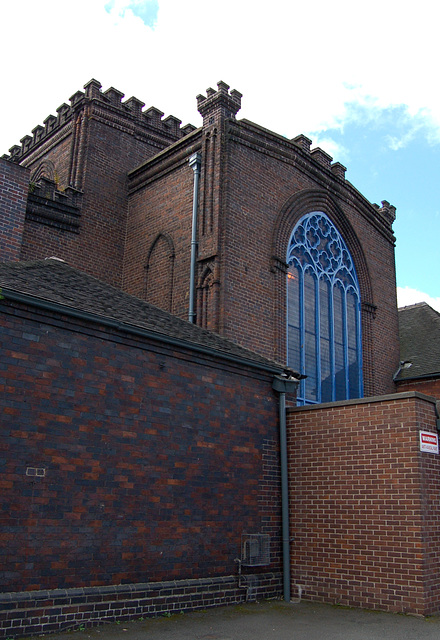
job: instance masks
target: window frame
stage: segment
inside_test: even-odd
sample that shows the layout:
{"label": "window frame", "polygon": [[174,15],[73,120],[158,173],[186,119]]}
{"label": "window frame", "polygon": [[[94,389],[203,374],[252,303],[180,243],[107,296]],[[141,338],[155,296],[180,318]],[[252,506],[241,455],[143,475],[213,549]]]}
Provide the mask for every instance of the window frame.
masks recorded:
{"label": "window frame", "polygon": [[[353,258],[341,234],[329,216],[321,211],[313,211],[299,218],[290,236],[287,253],[286,337],[287,359],[288,365],[304,376],[314,368],[313,379],[302,378],[298,392],[298,404],[302,405],[363,397],[361,305],[360,287]],[[314,304],[310,304],[314,318],[314,325],[311,331],[307,329],[305,322],[307,307],[305,296],[305,281],[308,273],[312,274],[314,290]],[[327,379],[322,378],[323,361],[322,352],[325,340],[329,350],[328,364],[331,393],[323,400],[323,384]],[[298,318],[299,327],[290,322],[290,296],[294,286],[289,280],[294,280],[298,273],[298,284],[295,293],[300,309],[295,311],[294,318]],[[306,335],[314,337],[314,363],[309,369],[307,364]],[[289,342],[295,342],[290,333],[292,329],[299,334],[293,338],[299,338],[299,357],[297,362],[293,362]],[[335,323],[335,292],[337,288],[340,292],[341,317],[340,324]],[[323,282],[327,282],[327,310],[323,310],[321,304],[322,291],[321,286]],[[328,331],[323,335],[321,328],[323,311],[327,314]],[[342,367],[338,368],[336,360],[338,343],[342,350]],[[342,389],[338,392],[337,381],[341,370],[344,376]],[[316,391],[309,392],[310,383],[316,376]],[[350,376],[350,367],[352,362],[356,363],[355,377]],[[338,325],[342,330],[342,341],[336,342]],[[350,308],[354,313],[354,318],[350,319]],[[355,357],[350,360],[354,351]]]}

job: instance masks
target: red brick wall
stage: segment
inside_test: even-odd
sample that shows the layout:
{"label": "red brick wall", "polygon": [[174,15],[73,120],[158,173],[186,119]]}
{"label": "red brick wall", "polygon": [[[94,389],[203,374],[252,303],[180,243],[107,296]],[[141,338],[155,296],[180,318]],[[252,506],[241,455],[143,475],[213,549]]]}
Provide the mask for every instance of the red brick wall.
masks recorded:
{"label": "red brick wall", "polygon": [[[370,204],[345,181],[341,166],[331,166],[329,157],[307,150],[307,145],[296,144],[248,122],[231,120],[227,112],[233,102],[223,88],[201,103],[204,122],[201,134],[202,166],[199,197],[198,256],[197,276],[198,292],[198,324],[210,327],[236,342],[281,362],[286,361],[286,289],[285,260],[291,231],[301,216],[315,210],[327,213],[342,234],[353,256],[361,287],[365,396],[395,392],[392,376],[397,367],[399,355],[393,233],[391,224],[394,213],[387,203],[380,209]],[[149,251],[145,237],[151,245],[161,232],[175,238],[183,234],[186,240],[184,250],[189,257],[189,205],[181,206],[182,191],[188,189],[186,201],[190,200],[188,173],[172,166],[172,155],[165,152],[160,159],[153,159],[130,176],[131,201],[128,237],[132,236],[130,251],[134,246],[138,255]],[[130,284],[130,291],[139,296],[141,276],[138,266],[144,259],[133,260],[134,252],[125,268],[125,283],[134,282],[131,270],[137,268],[137,290]],[[174,287],[177,292],[187,291],[187,270],[174,270]],[[176,304],[173,311],[184,317],[188,305]],[[180,250],[175,246],[176,265],[180,258]],[[154,170],[161,180],[153,184]],[[209,291],[204,284],[207,276],[210,282]],[[160,285],[166,289],[165,273]],[[173,157],[181,159],[177,148]]]}
{"label": "red brick wall", "polygon": [[439,613],[440,608],[440,587],[437,579],[440,566],[440,456],[419,451],[419,430],[435,431],[435,413],[433,403],[414,392],[365,401],[289,410],[288,421],[290,516],[292,590],[295,594],[297,583],[303,587],[303,596],[309,599],[346,605],[425,614]]}
{"label": "red brick wall", "polygon": [[[87,122],[87,135],[80,136],[82,173],[78,176],[76,187],[84,192],[81,213],[80,234],[78,235],[33,222],[26,223],[21,259],[36,259],[54,255],[65,260],[70,264],[116,286],[122,286],[122,264],[125,238],[127,205],[126,173],[147,157],[161,149],[134,139],[132,134],[115,127],[113,119],[106,121],[89,115]],[[31,168],[36,168],[43,159],[52,161],[59,176],[59,185],[61,189],[70,184],[69,168],[73,151],[74,137],[70,134],[48,152],[38,149],[26,161]]]}
{"label": "red brick wall", "polygon": [[[32,222],[26,223],[22,259],[56,256],[135,295],[147,298],[183,318],[187,317],[188,302],[193,173],[187,162],[194,150],[202,152],[197,275],[198,323],[280,362],[286,361],[286,293],[285,258],[291,231],[301,216],[315,209],[327,213],[342,234],[353,256],[359,278],[363,308],[363,351],[365,396],[394,392],[393,376],[399,359],[394,250],[390,211],[373,207],[345,180],[341,166],[331,166],[329,156],[307,150],[307,144],[291,141],[245,121],[237,122],[229,117],[239,109],[239,100],[223,86],[199,105],[204,118],[203,128],[183,138],[177,128],[172,135],[155,111],[150,118],[123,107],[120,93],[111,91],[105,99],[94,82],[87,87],[87,98],[79,98],[64,120],[58,120],[53,133],[27,151],[24,160],[33,169],[45,158],[53,162],[62,182],[68,179],[76,189],[83,189],[80,235]],[[159,256],[152,250],[160,237],[167,239],[172,257]]]}
{"label": "red brick wall", "polygon": [[[39,259],[54,256],[65,260],[72,264],[82,264],[84,269],[87,264],[87,252],[82,250],[84,233],[79,236],[74,233],[30,220],[26,220],[23,236],[20,259],[25,260]],[[50,171],[44,171],[44,175],[54,181],[58,189],[62,191],[70,185],[70,158],[73,144],[72,119],[61,125],[53,133],[49,132],[41,143],[34,146],[22,162],[29,169],[31,177],[42,166],[50,166]],[[80,258],[76,258],[76,254],[81,254]]]}
{"label": "red brick wall", "polygon": [[[392,376],[397,367],[399,356],[393,238],[389,221],[341,178],[321,166],[294,144],[248,123],[225,121],[215,112],[211,119],[207,118],[202,133],[195,133],[187,142],[162,153],[131,173],[129,185],[130,199],[123,286],[131,293],[157,302],[164,291],[160,304],[168,308],[170,271],[173,267],[172,312],[186,318],[188,307],[189,270],[193,174],[186,161],[195,150],[202,150],[202,164],[199,195],[198,258],[196,279],[198,287],[197,322],[251,349],[282,362],[286,360],[286,280],[284,264],[291,231],[299,217],[313,210],[324,211],[331,217],[347,242],[356,264],[362,294],[365,395],[395,392]],[[155,289],[147,286],[145,268],[153,254],[153,247],[162,233],[172,245],[175,257],[172,263],[164,259],[150,269],[157,274]]]}
{"label": "red brick wall", "polygon": [[[392,376],[398,364],[399,352],[393,237],[389,226],[385,225],[380,214],[346,183],[333,175],[329,168],[321,169],[311,158],[293,145],[246,123],[231,124],[227,146],[226,174],[224,182],[224,225],[222,291],[222,325],[224,335],[279,361],[286,361],[286,329],[285,322],[286,276],[280,265],[285,261],[291,231],[301,216],[315,210],[327,213],[343,236],[352,254],[360,281],[361,297],[364,304],[363,327],[365,395],[374,395],[395,392]],[[368,310],[376,306],[374,317]]]}
{"label": "red brick wall", "polygon": [[131,294],[142,298],[184,319],[188,318],[192,218],[194,173],[188,162],[189,158],[200,145],[199,135],[195,134],[147,163],[129,175],[130,197],[124,265],[124,289]]}
{"label": "red brick wall", "polygon": [[84,587],[228,576],[236,573],[242,533],[270,533],[272,542],[272,565],[260,568],[261,573],[280,570],[280,491],[278,471],[278,428],[277,399],[271,387],[271,376],[181,349],[107,332],[104,328],[16,307],[3,300],[0,317],[0,394],[2,409],[2,432],[0,494],[2,525],[0,552],[1,582],[4,591]]}
{"label": "red brick wall", "polygon": [[60,128],[52,140],[49,138],[45,140],[44,144],[33,149],[23,163],[30,170],[31,178],[41,165],[50,165],[50,170],[44,172],[46,176],[50,173],[56,183],[61,190],[70,185],[70,159],[72,147],[72,129],[71,120]]}
{"label": "red brick wall", "polygon": [[21,259],[43,258],[54,255],[65,260],[70,264],[116,286],[122,287],[122,267],[126,229],[127,201],[127,173],[145,160],[184,136],[186,131],[181,130],[177,119],[170,116],[162,121],[160,111],[154,109],[142,113],[142,103],[134,98],[122,103],[123,93],[111,89],[102,94],[99,83],[92,81],[85,86],[85,95],[80,92],[71,98],[72,106],[67,105],[41,135],[34,137],[19,153],[20,160],[34,172],[44,163],[50,163],[60,191],[69,186],[84,192],[82,203],[80,234],[75,234],[33,221],[26,222]]}
{"label": "red brick wall", "polygon": [[[420,494],[423,540],[423,560],[425,611],[429,613],[438,613],[440,609],[440,583],[439,579],[440,571],[440,485],[439,457],[428,453],[419,453]],[[417,424],[432,424],[432,417],[433,411],[428,402],[421,402],[418,407]],[[436,431],[432,426],[429,431]]]}
{"label": "red brick wall", "polygon": [[406,380],[399,382],[397,387],[399,391],[415,391],[440,399],[440,377],[436,378],[427,379],[419,380]]}
{"label": "red brick wall", "polygon": [[16,261],[20,259],[20,254],[25,216],[27,196],[29,187],[29,171],[23,167],[0,158],[0,262]]}

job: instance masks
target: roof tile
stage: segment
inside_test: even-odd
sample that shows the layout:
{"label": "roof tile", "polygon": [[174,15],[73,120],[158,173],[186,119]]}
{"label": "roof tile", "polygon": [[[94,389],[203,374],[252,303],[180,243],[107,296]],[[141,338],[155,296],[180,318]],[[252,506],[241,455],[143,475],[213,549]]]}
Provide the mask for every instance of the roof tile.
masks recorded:
{"label": "roof tile", "polygon": [[71,267],[63,261],[55,258],[28,262],[16,262],[0,264],[0,288],[23,294],[79,311],[90,313],[153,332],[159,335],[175,338],[188,343],[215,350],[219,352],[254,362],[272,368],[284,369],[281,365],[242,347],[210,331],[201,328],[149,304],[76,269]]}

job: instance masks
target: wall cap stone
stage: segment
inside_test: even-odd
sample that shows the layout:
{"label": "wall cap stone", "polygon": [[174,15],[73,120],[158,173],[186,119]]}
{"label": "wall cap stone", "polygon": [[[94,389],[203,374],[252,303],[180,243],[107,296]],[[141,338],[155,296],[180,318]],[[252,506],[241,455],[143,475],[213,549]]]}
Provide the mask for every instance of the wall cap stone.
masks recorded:
{"label": "wall cap stone", "polygon": [[409,391],[407,392],[398,392],[393,394],[389,394],[381,396],[373,396],[362,398],[310,405],[293,407],[292,406],[287,408],[288,413],[327,409],[331,409],[338,407],[355,406],[361,404],[368,404],[384,402],[397,401],[416,398],[432,403],[434,405],[437,403],[435,398],[416,391]]}

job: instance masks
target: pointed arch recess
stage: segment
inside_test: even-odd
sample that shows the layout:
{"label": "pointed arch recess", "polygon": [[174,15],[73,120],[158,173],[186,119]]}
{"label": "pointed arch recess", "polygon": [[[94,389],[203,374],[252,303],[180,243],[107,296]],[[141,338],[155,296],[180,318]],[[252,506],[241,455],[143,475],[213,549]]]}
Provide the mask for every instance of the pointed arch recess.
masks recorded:
{"label": "pointed arch recess", "polygon": [[214,331],[218,331],[218,294],[219,282],[216,274],[217,270],[217,265],[213,262],[204,267],[198,280],[197,291],[197,324],[202,327]]}
{"label": "pointed arch recess", "polygon": [[149,250],[145,267],[146,272],[145,279],[145,298],[147,302],[172,313],[173,295],[175,251],[174,244],[170,235],[166,233],[159,233],[156,237],[151,245]]}
{"label": "pointed arch recess", "polygon": [[31,176],[30,181],[34,183],[38,183],[41,179],[41,178],[45,178],[55,183],[56,172],[54,163],[48,159],[42,161],[34,171]]}

